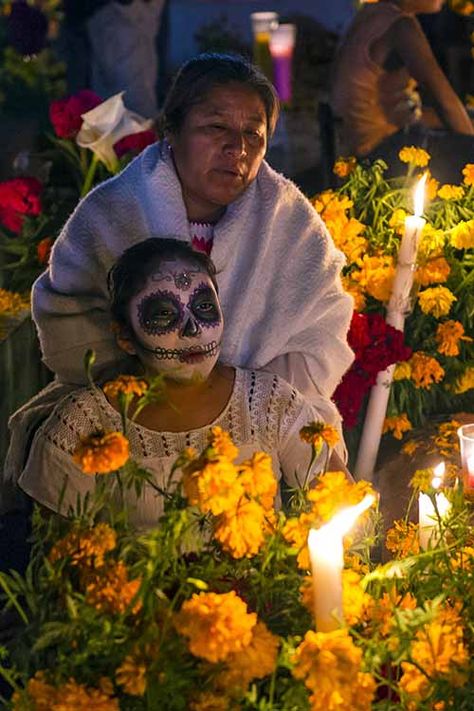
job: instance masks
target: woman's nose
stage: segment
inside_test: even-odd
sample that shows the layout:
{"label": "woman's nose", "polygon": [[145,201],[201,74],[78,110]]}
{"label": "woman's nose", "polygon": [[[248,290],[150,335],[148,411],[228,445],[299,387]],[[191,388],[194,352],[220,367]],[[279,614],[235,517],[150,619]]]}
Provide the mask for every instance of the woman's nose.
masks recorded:
{"label": "woman's nose", "polygon": [[181,327],[180,336],[185,337],[194,337],[200,335],[201,331],[200,327],[195,318],[190,314],[185,318],[182,328]]}
{"label": "woman's nose", "polygon": [[246,150],[245,137],[241,131],[231,131],[227,136],[225,147],[226,152],[230,153],[239,157],[246,154]]}

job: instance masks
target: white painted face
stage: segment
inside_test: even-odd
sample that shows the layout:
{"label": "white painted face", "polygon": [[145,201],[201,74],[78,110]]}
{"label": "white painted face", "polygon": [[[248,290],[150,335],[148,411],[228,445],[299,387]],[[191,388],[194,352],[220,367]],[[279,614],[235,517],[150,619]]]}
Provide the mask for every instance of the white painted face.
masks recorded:
{"label": "white painted face", "polygon": [[190,260],[177,259],[172,261],[163,261],[148,278],[144,287],[132,299],[129,305],[129,317],[133,332],[133,342],[138,356],[148,372],[163,373],[175,381],[206,380],[218,359],[223,330],[223,318],[217,294],[211,279],[199,264]]}

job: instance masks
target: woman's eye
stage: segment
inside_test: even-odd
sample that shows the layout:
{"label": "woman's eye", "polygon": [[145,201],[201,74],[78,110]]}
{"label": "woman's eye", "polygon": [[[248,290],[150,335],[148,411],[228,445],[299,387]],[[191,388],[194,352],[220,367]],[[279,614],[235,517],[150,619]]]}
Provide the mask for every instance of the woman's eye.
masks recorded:
{"label": "woman's eye", "polygon": [[178,303],[173,303],[172,299],[151,297],[147,299],[140,305],[139,314],[139,319],[142,326],[145,330],[151,333],[158,332],[163,329],[170,330],[178,323],[181,313],[181,311]]}

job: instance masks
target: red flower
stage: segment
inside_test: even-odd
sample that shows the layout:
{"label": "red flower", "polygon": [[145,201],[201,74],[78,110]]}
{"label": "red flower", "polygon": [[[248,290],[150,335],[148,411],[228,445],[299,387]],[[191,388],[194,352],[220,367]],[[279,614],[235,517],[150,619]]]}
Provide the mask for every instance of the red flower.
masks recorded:
{"label": "red flower", "polygon": [[49,110],[49,116],[55,132],[58,137],[67,139],[75,137],[79,131],[83,122],[82,115],[86,113],[102,103],[103,100],[90,90],[81,90],[76,94],[69,97],[51,102]]}
{"label": "red flower", "polygon": [[37,248],[37,253],[38,261],[42,264],[48,264],[52,246],[54,241],[51,237],[45,237],[38,243]]}
{"label": "red flower", "polygon": [[366,375],[361,371],[356,369],[353,365],[336,389],[334,393],[333,398],[339,410],[346,428],[352,428],[357,424],[358,416],[363,404],[366,395],[371,386],[371,383]]}
{"label": "red flower", "polygon": [[138,154],[145,148],[156,141],[157,137],[154,131],[150,130],[138,132],[124,137],[114,144],[114,150],[118,158],[120,158],[128,153]]}
{"label": "red flower", "polygon": [[20,232],[22,228],[25,215],[36,216],[40,214],[42,207],[40,197],[43,187],[40,181],[32,177],[22,177],[5,181],[0,184],[0,224],[16,234]]}

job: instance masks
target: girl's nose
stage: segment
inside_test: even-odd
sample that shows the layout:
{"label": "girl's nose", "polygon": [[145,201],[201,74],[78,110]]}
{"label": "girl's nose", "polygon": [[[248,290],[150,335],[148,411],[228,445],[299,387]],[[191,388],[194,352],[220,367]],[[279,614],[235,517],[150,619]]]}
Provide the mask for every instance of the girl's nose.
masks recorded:
{"label": "girl's nose", "polygon": [[199,325],[193,316],[190,313],[187,318],[185,316],[185,320],[180,332],[180,336],[185,337],[194,337],[200,335],[201,330]]}

